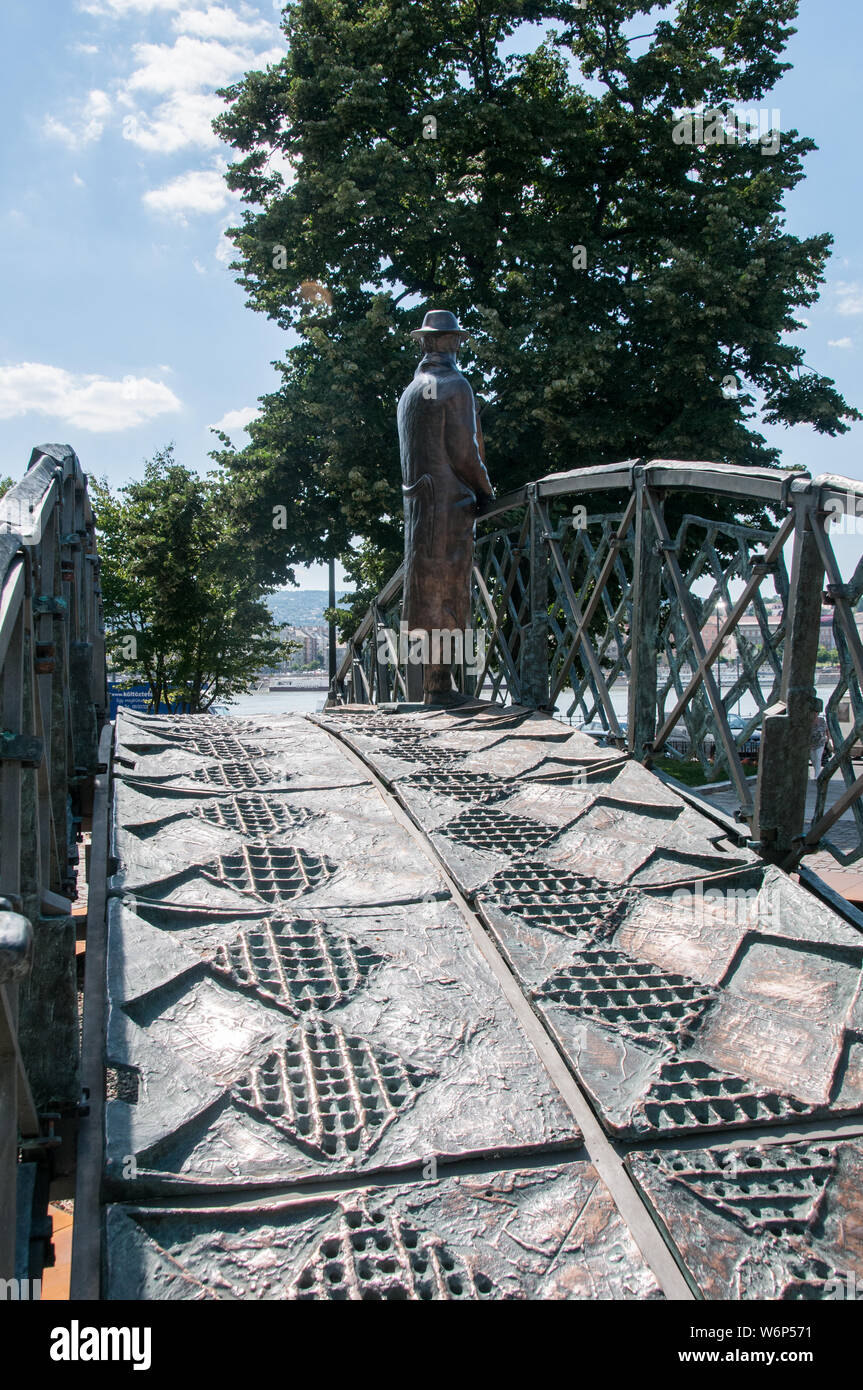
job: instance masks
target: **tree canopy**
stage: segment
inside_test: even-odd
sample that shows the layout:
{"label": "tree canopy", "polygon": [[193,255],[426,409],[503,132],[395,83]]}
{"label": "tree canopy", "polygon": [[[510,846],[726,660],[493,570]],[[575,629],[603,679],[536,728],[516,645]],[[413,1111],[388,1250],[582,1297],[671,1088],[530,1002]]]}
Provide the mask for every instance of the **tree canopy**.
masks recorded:
{"label": "tree canopy", "polygon": [[[281,61],[231,87],[216,129],[238,152],[226,178],[247,202],[241,224],[232,230],[238,276],[251,306],[298,334],[244,450],[223,437],[218,459],[236,473],[245,525],[264,570],[281,580],[292,564],[346,551],[353,536],[364,542],[347,569],[370,586],[386,574],[400,553],[402,514],[395,406],[417,362],[408,334],[428,306],[453,309],[473,334],[461,360],[481,399],[490,473],[500,492],[544,473],[629,458],[668,457],[770,465],[780,461],[759,425],[804,423],[833,436],[859,416],[827,377],[809,367],[793,337],[819,292],[832,239],[827,233],[800,239],[786,230],[782,207],[815,144],[792,129],[767,135],[763,116],[752,130],[736,116],[763,101],[782,73],[798,0],[681,0],[673,7],[634,0],[590,0],[589,5],[467,0],[297,0],[284,9],[287,52]],[[532,52],[517,53],[521,26],[542,24],[545,34]],[[289,506],[287,531],[271,528],[272,505]],[[686,127],[687,112],[705,117]]]}
{"label": "tree canopy", "polygon": [[256,671],[279,660],[285,650],[263,597],[266,591],[256,577],[253,554],[237,531],[227,483],[216,475],[203,478],[176,462],[170,445],[146,463],[144,477],[113,493],[105,480],[90,480],[102,562],[101,578],[110,663],[115,670],[145,677],[150,687],[154,710],[198,712],[249,688]]}

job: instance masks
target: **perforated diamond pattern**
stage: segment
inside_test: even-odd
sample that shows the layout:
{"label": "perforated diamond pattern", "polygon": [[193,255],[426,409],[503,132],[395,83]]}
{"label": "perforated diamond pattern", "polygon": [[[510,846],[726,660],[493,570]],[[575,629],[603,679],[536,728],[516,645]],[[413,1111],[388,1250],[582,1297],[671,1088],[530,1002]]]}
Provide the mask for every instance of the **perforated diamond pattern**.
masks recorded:
{"label": "perforated diamond pattern", "polygon": [[322,1020],[313,1022],[234,1084],[233,1093],[239,1104],[276,1127],[317,1158],[329,1160],[370,1152],[401,1112],[410,1106],[427,1075],[406,1064],[398,1055],[375,1049],[362,1038],[347,1035],[337,1026]]}
{"label": "perforated diamond pattern", "polygon": [[813,1108],[794,1098],[769,1091],[760,1091],[749,1081],[721,1073],[700,1061],[668,1061],[662,1065],[659,1077],[637,1109],[650,1129],[661,1131],[673,1129],[785,1121],[813,1113]]}
{"label": "perforated diamond pattern", "polygon": [[416,727],[412,728],[403,723],[399,717],[377,717],[351,716],[348,727],[368,736],[378,738],[388,744],[387,752],[393,756],[409,762],[416,762],[442,770],[457,770],[463,762],[466,755],[435,745],[434,737]]}
{"label": "perforated diamond pattern", "polygon": [[247,795],[210,802],[196,808],[199,816],[209,823],[238,832],[249,837],[266,836],[303,826],[314,818],[314,813],[300,807],[291,806],[283,801],[258,795]]}
{"label": "perforated diamond pattern", "polygon": [[599,939],[612,934],[631,900],[631,895],[624,890],[609,887],[596,880],[556,869],[540,862],[525,862],[506,868],[495,875],[489,887],[490,895],[507,911],[515,914],[531,923],[573,935],[584,935],[589,939]]}
{"label": "perforated diamond pattern", "polygon": [[427,741],[423,741],[418,746],[400,746],[397,755],[410,761],[423,764],[443,771],[452,770],[458,770],[463,763],[466,755],[457,753],[449,749],[434,746]]}
{"label": "perforated diamond pattern", "polygon": [[740,1150],[646,1155],[646,1160],[659,1169],[670,1181],[683,1185],[710,1206],[754,1232],[770,1230],[777,1234],[800,1233],[814,1223],[826,1188],[837,1167],[836,1155],[825,1146],[768,1146],[761,1149]]}
{"label": "perforated diamond pattern", "polygon": [[498,777],[463,771],[432,770],[413,774],[406,779],[406,784],[415,786],[427,792],[467,802],[479,804],[489,804],[511,794],[513,789],[512,784]]}
{"label": "perforated diamond pattern", "polygon": [[343,1003],[354,994],[364,979],[383,959],[372,950],[340,934],[328,932],[323,923],[315,920],[272,919],[245,927],[233,943],[220,946],[210,965],[217,974],[237,987],[250,990],[262,999],[296,1016],[311,1010],[325,1011]]}
{"label": "perforated diamond pattern", "polygon": [[581,1015],[593,1018],[615,1029],[646,1041],[685,1040],[696,1028],[706,1007],[716,997],[713,991],[684,976],[664,973],[651,963],[637,961],[622,952],[606,949],[583,951],[578,962],[552,975],[536,992],[536,997],[552,1001]]}
{"label": "perforated diamond pattern", "polygon": [[826,1286],[833,1284],[834,1290],[841,1290],[841,1298],[856,1301],[863,1301],[863,1285],[859,1280],[852,1282],[847,1271],[842,1271],[818,1257],[795,1252],[795,1256],[786,1263],[790,1278],[781,1296],[783,1301],[807,1301],[824,1299]]}
{"label": "perforated diamond pattern", "polygon": [[193,779],[206,785],[227,787],[232,789],[241,788],[252,789],[270,784],[275,780],[283,781],[287,779],[288,774],[280,772],[276,779],[273,773],[265,764],[257,765],[250,762],[234,761],[221,764],[215,764],[194,770],[190,775]]}
{"label": "perforated diamond pattern", "polygon": [[218,863],[221,878],[231,886],[254,895],[267,902],[294,898],[317,887],[334,871],[334,867],[326,860],[292,847],[278,847],[260,843],[243,846],[239,853],[219,856]]}
{"label": "perforated diamond pattern", "polygon": [[456,768],[464,761],[464,756],[447,749],[436,747],[428,736],[416,734],[404,734],[397,737],[388,737],[389,751],[396,757],[406,761],[420,763],[445,770]]}
{"label": "perforated diamond pattern", "polygon": [[403,716],[389,716],[378,714],[355,714],[338,716],[342,727],[370,736],[393,737],[417,737],[417,730],[406,722]]}
{"label": "perforated diamond pattern", "polygon": [[227,762],[264,757],[264,749],[255,745],[247,745],[231,735],[225,737],[204,737],[190,738],[183,743],[184,750],[201,756]]}
{"label": "perforated diamond pattern", "polygon": [[516,815],[510,815],[492,808],[480,808],[463,811],[445,827],[443,832],[450,838],[477,850],[514,856],[520,856],[547,843],[559,832],[559,827],[544,825]]}
{"label": "perforated diamond pattern", "polygon": [[162,738],[179,741],[193,740],[204,735],[222,736],[239,734],[246,727],[243,721],[208,715],[199,715],[185,719],[172,716],[154,717],[140,721],[141,725],[158,733]]}
{"label": "perforated diamond pattern", "polygon": [[420,1230],[409,1223],[360,1202],[341,1210],[335,1230],[323,1240],[315,1255],[296,1278],[289,1297],[302,1301],[387,1301],[474,1300],[493,1296],[493,1283],[482,1273],[473,1274],[462,1260],[456,1258],[438,1236]]}

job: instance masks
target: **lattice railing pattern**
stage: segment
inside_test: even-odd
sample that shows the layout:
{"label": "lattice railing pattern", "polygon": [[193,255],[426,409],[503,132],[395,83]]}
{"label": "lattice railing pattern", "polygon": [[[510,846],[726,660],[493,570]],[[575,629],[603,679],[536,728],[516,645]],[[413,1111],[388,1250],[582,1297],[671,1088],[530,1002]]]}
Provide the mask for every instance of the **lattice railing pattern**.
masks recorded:
{"label": "lattice railing pattern", "polygon": [[[484,640],[485,658],[477,675],[461,676],[461,689],[486,699],[545,709],[593,729],[648,764],[663,750],[697,759],[705,775],[731,781],[741,822],[748,822],[764,856],[789,867],[819,848],[846,864],[863,857],[863,650],[854,612],[863,594],[863,560],[846,584],[831,537],[830,519],[863,511],[863,485],[841,478],[664,460],[599,467],[546,477],[488,506],[477,523],[472,620]],[[400,575],[395,577],[357,631],[337,681],[337,699],[365,702],[408,698],[410,680],[397,655],[382,663],[370,640],[378,622],[399,630]],[[822,599],[832,604],[840,676],[825,705],[832,752],[825,760],[807,816],[807,789]],[[773,524],[750,525],[707,517],[698,500],[737,502],[740,513],[773,517]],[[758,755],[757,779],[743,760]]]}
{"label": "lattice railing pattern", "polygon": [[[721,655],[716,664],[719,669],[717,685],[728,724],[746,695],[756,707],[732,732],[738,751],[750,744],[754,733],[760,729],[764,710],[779,700],[789,576],[782,553],[767,567],[761,562],[778,533],[685,515],[673,540],[677,556],[689,558],[683,577],[703,632],[707,627],[718,635],[725,618],[736,609],[732,588],[736,581],[747,585],[748,613],[756,618],[757,636],[750,635],[738,621],[723,642],[723,652],[733,643],[734,657],[729,657],[724,669]],[[711,773],[715,759],[728,766],[717,732],[715,714],[702,681],[688,699],[687,690],[699,668],[699,656],[687,628],[669,570],[662,568],[663,601],[659,645],[663,665],[658,678],[658,732],[678,713],[687,734],[683,742],[698,759],[705,773]],[[782,619],[772,621],[765,602],[769,596],[782,602]]]}
{"label": "lattice railing pattern", "polygon": [[[863,677],[863,644],[855,615],[863,597],[863,556],[858,560],[849,580],[844,583],[828,525],[819,525],[814,533],[826,579],[825,599],[834,610],[833,635],[839,658],[839,678],[825,708],[831,752],[825,759],[817,783],[814,813],[804,843],[804,850],[826,849],[840,862],[847,865],[863,858]],[[863,486],[844,479],[829,479],[830,492],[821,502],[829,517],[851,516],[858,528],[863,499]],[[837,797],[833,789],[834,778],[842,790]],[[863,529],[856,546],[863,545]]]}
{"label": "lattice railing pattern", "polygon": [[503,702],[519,700],[520,691],[520,663],[525,629],[530,621],[530,597],[528,585],[529,555],[526,551],[527,517],[525,512],[510,528],[496,527],[482,536],[476,547],[472,604],[473,622],[478,633],[482,634],[485,655],[480,672],[474,677],[473,686],[487,698]]}
{"label": "lattice railing pattern", "polygon": [[[582,724],[600,723],[614,737],[623,738],[624,732],[610,696],[616,682],[629,679],[629,666],[634,533],[630,518],[622,513],[592,516],[586,519],[565,517],[554,533],[555,554],[550,576],[552,592],[549,613],[551,644],[549,677],[551,702],[568,718]],[[579,626],[584,620],[591,639],[589,645],[579,641]]]}

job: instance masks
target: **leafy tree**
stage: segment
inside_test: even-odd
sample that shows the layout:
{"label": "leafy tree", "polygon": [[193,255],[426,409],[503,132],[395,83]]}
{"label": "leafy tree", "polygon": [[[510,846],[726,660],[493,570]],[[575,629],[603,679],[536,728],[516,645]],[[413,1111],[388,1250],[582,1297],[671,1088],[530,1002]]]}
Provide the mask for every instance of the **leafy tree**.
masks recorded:
{"label": "leafy tree", "polygon": [[112,493],[105,480],[91,480],[102,564],[102,586],[110,656],[115,670],[146,676],[155,709],[201,711],[218,701],[249,689],[256,671],[279,660],[287,651],[264,599],[266,591],[255,576],[255,561],[235,526],[227,481],[216,474],[202,478],[176,462],[170,445],[146,463],[144,477]]}
{"label": "leafy tree", "polygon": [[[395,405],[417,362],[408,334],[427,306],[451,307],[476,334],[463,359],[481,397],[490,471],[501,492],[546,472],[629,458],[672,457],[770,465],[780,462],[757,426],[806,422],[822,433],[840,435],[860,416],[790,340],[823,281],[831,236],[792,237],[783,221],[783,198],[800,180],[813,142],[790,129],[776,142],[725,138],[721,125],[689,126],[690,144],[680,117],[707,107],[728,122],[741,105],[761,102],[780,76],[799,0],[680,0],[671,8],[645,0],[590,0],[589,4],[478,0],[297,0],[285,9],[286,56],[227,90],[229,105],[215,127],[239,152],[226,178],[248,203],[241,225],[230,232],[238,254],[234,265],[251,307],[299,334],[245,449],[235,452],[226,438],[215,456],[239,478],[239,502],[260,564],[282,578],[294,563],[343,551],[354,535],[364,539],[346,565],[365,590],[391,570],[400,553],[402,515]],[[505,56],[500,46],[525,23],[546,24],[546,39],[527,56]],[[269,508],[290,503],[289,527],[273,533]]]}

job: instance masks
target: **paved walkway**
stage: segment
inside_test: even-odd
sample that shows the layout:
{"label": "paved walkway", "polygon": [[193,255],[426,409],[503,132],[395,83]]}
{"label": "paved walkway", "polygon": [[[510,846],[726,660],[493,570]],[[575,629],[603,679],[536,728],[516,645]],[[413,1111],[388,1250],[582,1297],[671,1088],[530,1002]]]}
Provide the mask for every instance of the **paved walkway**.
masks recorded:
{"label": "paved walkway", "polygon": [[858,1231],[863,1217],[863,1019],[860,996],[863,936],[785,875],[757,861],[652,774],[543,716],[475,704],[452,713],[337,710],[315,719],[153,719],[122,713],[118,728],[108,935],[108,1093],[104,1165],[106,1297],[125,1299],[605,1299],[826,1297],[834,1271],[863,1271]]}

